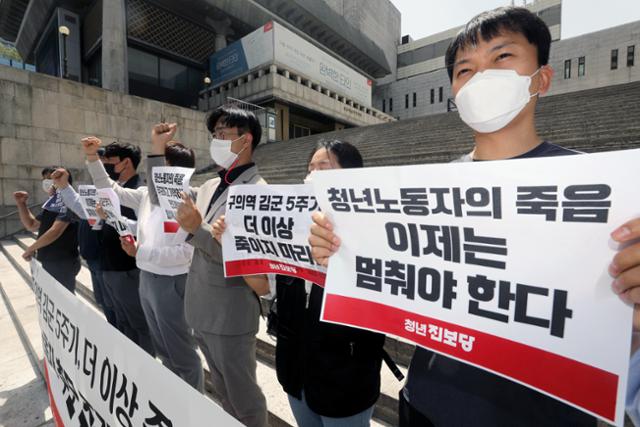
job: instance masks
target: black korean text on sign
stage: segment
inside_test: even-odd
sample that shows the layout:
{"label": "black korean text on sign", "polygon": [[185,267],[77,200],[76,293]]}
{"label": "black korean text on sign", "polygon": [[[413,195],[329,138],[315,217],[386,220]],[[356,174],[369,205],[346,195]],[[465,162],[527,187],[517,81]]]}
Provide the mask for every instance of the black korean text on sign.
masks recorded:
{"label": "black korean text on sign", "polygon": [[[473,228],[464,227],[460,233],[460,227],[452,226],[439,226],[424,224],[406,224],[398,222],[387,222],[385,226],[388,248],[398,252],[408,252],[414,257],[433,255],[451,262],[460,263],[464,252],[464,263],[472,265],[478,265],[500,269],[506,269],[506,261],[499,257],[507,258],[507,239],[482,236],[476,234]],[[464,241],[460,238],[462,233]]]}
{"label": "black korean text on sign", "polygon": [[589,184],[587,185],[571,185],[566,187],[562,193],[564,197],[561,203],[559,199],[557,186],[518,186],[516,205],[518,214],[544,216],[546,221],[558,221],[558,208],[562,206],[562,222],[607,223],[609,210],[612,201],[607,200],[611,194],[611,187],[605,184]]}
{"label": "black korean text on sign", "polygon": [[260,218],[254,215],[244,215],[243,220],[244,230],[259,237],[260,235],[288,240],[293,239],[293,234],[294,220],[290,217],[282,217],[264,216]]}
{"label": "black korean text on sign", "polygon": [[460,187],[446,188],[428,188],[424,187],[408,188],[400,188],[397,194],[381,194],[380,188],[366,188],[358,191],[352,188],[338,188],[332,187],[327,190],[329,203],[336,212],[381,213],[401,214],[411,216],[446,215],[458,217],[473,216],[490,217],[496,219],[502,219],[502,212],[501,189],[497,187],[473,187],[465,189]]}
{"label": "black korean text on sign", "polygon": [[396,295],[401,295],[411,300],[418,298],[425,301],[434,302],[440,302],[443,308],[451,309],[453,300],[455,300],[457,283],[451,271],[445,271],[441,274],[438,270],[428,267],[418,267],[412,264],[406,264],[393,260],[384,261],[380,259],[356,256],[356,286],[364,289]]}
{"label": "black korean text on sign", "polygon": [[[512,318],[514,322],[527,324],[548,329],[551,335],[563,338],[566,320],[572,317],[573,312],[568,307],[568,292],[564,290],[554,290],[550,297],[550,289],[518,283],[515,286],[515,292],[512,292],[513,285],[508,281],[498,281],[492,280],[483,275],[468,276],[468,290],[470,298],[468,311],[472,314],[506,323]],[[527,307],[531,298],[535,297],[552,298],[550,319],[535,317],[528,314]],[[497,308],[503,312],[492,311],[481,307],[481,303],[487,303],[492,301],[497,297]],[[514,307],[512,316],[509,315],[512,304]]]}
{"label": "black korean text on sign", "polygon": [[131,419],[136,411],[139,407],[137,400],[138,388],[135,382],[129,380],[125,373],[120,373],[116,364],[111,363],[107,357],[103,362],[100,375],[100,395],[104,402],[108,403],[109,413],[114,414],[122,426],[128,427],[132,426]]}

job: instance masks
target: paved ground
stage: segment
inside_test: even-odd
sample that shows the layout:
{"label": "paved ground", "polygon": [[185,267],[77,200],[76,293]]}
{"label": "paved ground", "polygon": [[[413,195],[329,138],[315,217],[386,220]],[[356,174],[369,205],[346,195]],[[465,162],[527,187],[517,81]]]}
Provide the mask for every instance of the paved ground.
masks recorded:
{"label": "paved ground", "polygon": [[[0,361],[0,427],[30,427],[53,426],[51,411],[44,381],[22,340],[17,330],[3,297],[0,301]],[[33,310],[33,306],[17,308],[21,310]]]}

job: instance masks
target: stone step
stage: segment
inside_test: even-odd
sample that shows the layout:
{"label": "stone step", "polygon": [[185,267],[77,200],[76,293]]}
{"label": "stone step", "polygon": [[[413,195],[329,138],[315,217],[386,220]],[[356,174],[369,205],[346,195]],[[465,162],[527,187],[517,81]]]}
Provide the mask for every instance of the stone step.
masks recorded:
{"label": "stone step", "polygon": [[[277,380],[275,372],[275,341],[267,334],[265,321],[261,318],[259,327],[257,347],[258,368],[257,372],[258,382],[266,396],[269,413],[269,422],[271,426],[284,426],[295,425],[295,421],[291,412],[286,395]],[[387,366],[383,364],[381,375],[381,396],[374,411],[372,426],[397,425],[397,396],[403,384],[395,378]],[[19,234],[8,240],[1,241],[0,246],[7,255],[13,267],[24,280],[29,280],[29,264],[21,258],[22,251],[35,240],[32,234]],[[413,353],[414,346],[410,343],[387,339],[386,345],[387,351],[397,362],[401,371],[406,375],[406,368]],[[77,278],[76,294],[99,313],[93,295],[90,272],[84,264]],[[207,382],[205,386],[210,397],[217,401],[207,374]],[[34,345],[38,345],[39,335],[36,335]],[[206,367],[206,362],[201,352],[199,353]],[[36,322],[34,333],[38,333],[38,327]]]}

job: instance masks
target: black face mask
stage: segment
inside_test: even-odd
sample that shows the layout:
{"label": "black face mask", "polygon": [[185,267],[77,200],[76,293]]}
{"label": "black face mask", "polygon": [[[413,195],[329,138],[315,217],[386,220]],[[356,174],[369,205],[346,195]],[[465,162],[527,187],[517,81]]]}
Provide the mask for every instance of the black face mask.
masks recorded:
{"label": "black face mask", "polygon": [[120,177],[120,173],[116,172],[115,169],[115,164],[104,164],[104,167],[106,171],[110,178],[114,181],[118,181],[119,177]]}

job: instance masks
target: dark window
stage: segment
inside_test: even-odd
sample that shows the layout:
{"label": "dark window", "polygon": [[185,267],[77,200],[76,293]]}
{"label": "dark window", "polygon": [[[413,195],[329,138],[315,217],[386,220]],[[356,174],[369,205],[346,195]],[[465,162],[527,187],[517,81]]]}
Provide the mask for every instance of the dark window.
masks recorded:
{"label": "dark window", "polygon": [[385,112],[386,112],[386,101],[384,98],[382,101],[382,111]]}
{"label": "dark window", "polygon": [[168,89],[172,89],[178,91],[187,91],[189,83],[188,67],[184,65],[162,58],[160,58],[160,86]]}
{"label": "dark window", "polygon": [[618,49],[613,49],[611,52],[611,70],[614,70],[618,68]]}
{"label": "dark window", "polygon": [[443,87],[439,87],[438,96],[438,102],[443,102]]}
{"label": "dark window", "polygon": [[570,59],[564,61],[564,79],[570,79],[571,77],[571,66],[572,60]]}
{"label": "dark window", "polygon": [[87,66],[86,77],[87,81],[85,82],[91,85],[100,87],[102,86],[101,75],[101,61],[102,57],[101,53],[101,49],[97,49],[95,52],[87,62]]}
{"label": "dark window", "polygon": [[159,68],[158,64],[159,58],[155,55],[129,47],[128,50],[128,60],[129,78],[139,82],[145,83],[153,85],[158,85],[159,73]]}
{"label": "dark window", "polygon": [[627,66],[629,67],[634,66],[635,46],[636,45],[632,45],[627,47]]}
{"label": "dark window", "polygon": [[308,136],[312,133],[310,133],[310,128],[294,124],[293,127],[293,138],[298,138]]}
{"label": "dark window", "polygon": [[578,58],[578,76],[584,76],[585,74],[585,57],[583,56]]}
{"label": "dark window", "polygon": [[59,58],[58,34],[57,31],[50,30],[44,38],[35,54],[35,59],[37,70],[38,72],[54,76],[59,76],[59,69],[60,65]]}
{"label": "dark window", "polygon": [[417,105],[417,95],[414,91],[413,96],[413,107],[416,107]]}
{"label": "dark window", "polygon": [[393,98],[390,98],[389,101],[389,111],[392,112],[393,110]]}
{"label": "dark window", "polygon": [[433,104],[434,104],[435,100],[435,90],[432,88],[430,91],[430,103]]}
{"label": "dark window", "polygon": [[199,91],[203,88],[204,71],[200,69],[143,51],[129,46],[128,51],[129,90],[130,94],[192,108],[197,107]]}
{"label": "dark window", "polygon": [[409,96],[407,93],[405,96],[405,109],[408,109],[409,107]]}

